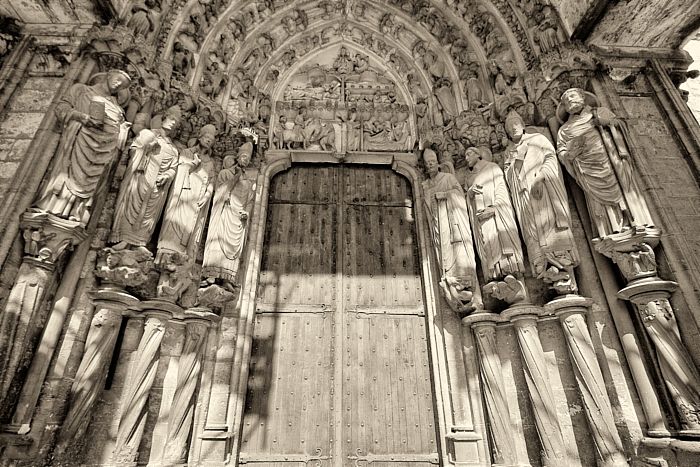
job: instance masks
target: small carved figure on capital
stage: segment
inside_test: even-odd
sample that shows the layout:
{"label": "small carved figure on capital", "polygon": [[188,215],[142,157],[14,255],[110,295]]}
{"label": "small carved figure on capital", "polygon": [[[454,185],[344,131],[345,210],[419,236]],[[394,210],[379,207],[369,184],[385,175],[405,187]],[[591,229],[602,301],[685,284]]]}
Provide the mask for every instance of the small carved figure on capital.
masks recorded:
{"label": "small carved figure on capital", "polygon": [[55,109],[57,117],[62,126],[61,136],[55,158],[56,162],[46,185],[35,203],[35,210],[80,223],[85,227],[90,217],[90,211],[95,193],[103,176],[118,154],[127,137],[129,125],[124,122],[124,114],[115,97],[121,90],[127,89],[131,81],[129,76],[121,70],[113,70],[107,73],[106,78],[98,80],[96,84],[90,85],[79,83],[73,85],[60,100]]}
{"label": "small carved figure on capital", "polygon": [[117,244],[113,247],[116,251],[130,246],[143,249],[150,239],[161,216],[171,182],[175,176],[178,159],[178,151],[171,139],[182,117],[180,108],[176,106],[167,110],[159,129],[145,129],[136,137],[130,148],[130,160],[118,197],[110,241]]}
{"label": "small carved figure on capital", "polygon": [[563,93],[557,112],[558,118],[564,123],[558,132],[557,151],[560,160],[585,193],[588,209],[597,238],[603,238],[615,235],[632,228],[654,228],[644,196],[639,188],[631,161],[631,155],[628,143],[629,139],[625,126],[609,109],[599,106],[595,95],[578,88],[572,88]]}
{"label": "small carved figure on capital", "polygon": [[512,110],[506,117],[505,126],[510,142],[506,152],[504,170],[534,276],[542,279],[551,284],[553,289],[560,293],[575,293],[577,289],[573,268],[579,264],[579,256],[572,231],[568,200],[559,165],[554,147],[546,136],[535,132],[526,132],[523,118]]}
{"label": "small carved figure on capital", "polygon": [[441,269],[440,285],[447,302],[453,310],[459,313],[467,313],[481,307],[481,301],[476,274],[476,259],[473,247],[472,233],[469,222],[469,214],[462,187],[453,173],[440,171],[436,153],[430,149],[426,149],[423,154],[423,158],[428,178],[422,184],[433,243]]}

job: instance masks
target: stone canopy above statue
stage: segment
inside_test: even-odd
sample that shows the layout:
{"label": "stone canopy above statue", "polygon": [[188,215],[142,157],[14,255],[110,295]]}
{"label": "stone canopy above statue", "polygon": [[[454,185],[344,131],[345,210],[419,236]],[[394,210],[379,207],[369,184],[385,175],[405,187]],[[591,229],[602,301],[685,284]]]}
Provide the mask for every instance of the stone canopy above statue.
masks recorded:
{"label": "stone canopy above statue", "polygon": [[300,67],[280,90],[275,105],[272,122],[272,147],[279,149],[315,150],[336,152],[359,151],[406,151],[411,149],[416,141],[414,120],[406,91],[400,87],[382,65],[368,55],[341,43],[323,50]]}

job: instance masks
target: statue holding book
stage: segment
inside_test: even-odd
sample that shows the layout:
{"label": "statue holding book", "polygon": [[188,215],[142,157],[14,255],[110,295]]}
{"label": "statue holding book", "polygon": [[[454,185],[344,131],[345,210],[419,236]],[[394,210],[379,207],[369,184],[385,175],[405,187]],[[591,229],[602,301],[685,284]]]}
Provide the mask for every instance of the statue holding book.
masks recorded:
{"label": "statue holding book", "polygon": [[129,75],[119,70],[111,70],[103,79],[92,85],[77,83],[72,85],[56,106],[55,112],[62,129],[54,167],[46,185],[35,204],[35,209],[86,225],[90,217],[90,211],[95,193],[104,174],[117,156],[127,137],[129,124],[124,122],[124,113],[114,97],[119,91],[128,87],[131,81]]}

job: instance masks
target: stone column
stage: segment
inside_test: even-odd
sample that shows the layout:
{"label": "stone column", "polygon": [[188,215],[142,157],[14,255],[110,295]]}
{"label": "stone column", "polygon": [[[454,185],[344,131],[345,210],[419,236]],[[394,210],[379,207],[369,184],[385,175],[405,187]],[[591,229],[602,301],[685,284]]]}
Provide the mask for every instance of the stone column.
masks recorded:
{"label": "stone column", "polygon": [[547,311],[556,315],[560,320],[569,351],[574,372],[593,440],[596,447],[598,467],[619,467],[628,466],[622,443],[616,428],[611,405],[606,391],[601,369],[600,369],[586,321],[586,316],[594,300],[576,295],[567,295],[556,298],[544,306]]}
{"label": "stone column", "polygon": [[479,366],[485,403],[489,421],[488,427],[491,434],[493,462],[493,466],[516,466],[516,455],[514,438],[503,378],[501,364],[497,349],[496,332],[496,323],[503,320],[496,313],[478,312],[463,318],[463,323],[470,324],[473,331],[478,350]]}
{"label": "stone column", "polygon": [[25,244],[24,248],[25,256],[18,272],[17,278],[8,298],[5,309],[0,318],[0,400],[6,397],[16,372],[30,349],[29,347],[39,331],[38,324],[44,321],[46,291],[53,286],[55,266],[67,249],[80,242],[85,240],[87,235],[83,227],[79,222],[62,219],[50,214],[28,211],[22,217],[22,227],[24,231]]}
{"label": "stone column", "polygon": [[677,286],[676,282],[662,280],[655,277],[632,282],[618,293],[620,297],[633,303],[656,351],[656,355],[662,376],[679,413],[683,434],[700,436],[700,374],[687,348],[682,341],[673,309],[669,300],[671,293]]}
{"label": "stone column", "polygon": [[148,397],[156,375],[160,352],[160,346],[164,336],[167,323],[173,315],[181,312],[181,308],[170,302],[156,299],[142,302],[140,308],[145,318],[144,332],[135,355],[135,360],[126,385],[122,399],[122,408],[113,458],[114,464],[135,466],[138,455],[138,449],[143,433],[146,421]]}
{"label": "stone column", "polygon": [[59,434],[56,450],[59,455],[65,451],[74,440],[82,436],[89,422],[94,405],[104,386],[123,316],[129,307],[139,303],[137,299],[119,288],[102,287],[92,294],[96,310],[91,323],[85,346],[85,351],[71,389],[68,405],[69,409]]}
{"label": "stone column", "polygon": [[188,441],[192,427],[196,400],[195,396],[200,380],[202,361],[208,335],[208,329],[219,317],[206,308],[194,308],[185,311],[185,343],[179,362],[177,382],[168,420],[168,428],[163,459],[163,465],[174,465],[187,463]]}
{"label": "stone column", "polygon": [[533,305],[513,305],[500,315],[513,323],[524,365],[524,373],[528,388],[529,397],[532,404],[535,422],[541,445],[541,457],[543,466],[547,467],[562,466],[565,459],[565,451],[563,437],[557,415],[555,401],[548,373],[547,364],[539,337],[537,325],[537,318],[543,310]]}

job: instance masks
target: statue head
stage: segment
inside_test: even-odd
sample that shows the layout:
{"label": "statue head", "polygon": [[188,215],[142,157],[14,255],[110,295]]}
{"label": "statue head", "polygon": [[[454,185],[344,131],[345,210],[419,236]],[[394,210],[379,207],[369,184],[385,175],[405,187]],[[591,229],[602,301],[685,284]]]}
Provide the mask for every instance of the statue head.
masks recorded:
{"label": "statue head", "polygon": [[211,147],[214,142],[216,138],[217,130],[215,126],[211,124],[208,124],[203,126],[200,130],[198,139],[200,146],[207,149]]}
{"label": "statue head", "polygon": [[525,126],[524,122],[522,118],[518,113],[512,110],[507,114],[504,124],[505,130],[510,138],[515,142],[519,142],[524,132]]}
{"label": "statue head", "polygon": [[182,112],[179,106],[175,105],[167,109],[163,118],[161,126],[162,129],[168,131],[173,131],[177,128],[181,121],[182,117]]}
{"label": "statue head", "polygon": [[469,168],[473,169],[480,160],[490,161],[493,158],[489,149],[484,147],[469,147],[465,152],[465,159]]}
{"label": "statue head", "polygon": [[253,148],[253,144],[250,142],[246,142],[240,147],[238,151],[237,158],[239,166],[243,167],[247,167],[250,163],[252,156]]}
{"label": "statue head", "polygon": [[425,166],[427,172],[430,177],[434,177],[439,171],[439,165],[437,155],[434,150],[430,149],[431,148],[426,148],[423,153],[423,158]]}
{"label": "statue head", "polygon": [[131,80],[130,76],[126,72],[117,69],[113,69],[108,72],[107,77],[107,85],[111,94],[116,95],[120,91],[129,87]]}
{"label": "statue head", "polygon": [[561,102],[563,106],[565,111],[570,114],[577,114],[581,112],[586,105],[584,91],[579,88],[571,88],[563,92],[561,99]]}

